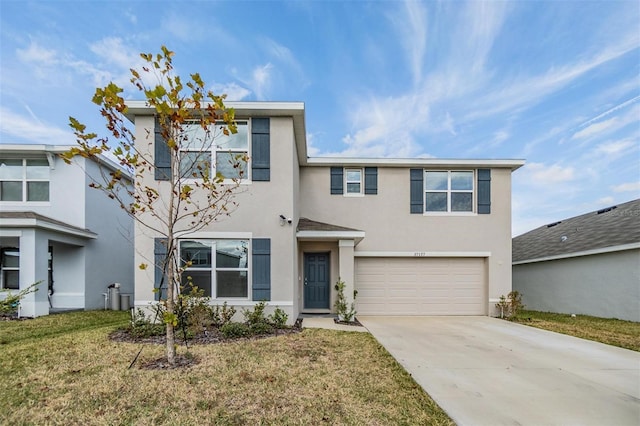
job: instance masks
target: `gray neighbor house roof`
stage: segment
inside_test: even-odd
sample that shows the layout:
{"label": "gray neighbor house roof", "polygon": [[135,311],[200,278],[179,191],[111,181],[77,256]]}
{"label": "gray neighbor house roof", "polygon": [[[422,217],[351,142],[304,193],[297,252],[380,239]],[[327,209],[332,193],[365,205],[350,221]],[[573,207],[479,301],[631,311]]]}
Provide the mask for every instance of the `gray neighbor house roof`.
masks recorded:
{"label": "gray neighbor house roof", "polygon": [[512,241],[512,260],[514,264],[569,257],[626,248],[640,248],[640,199],[631,201],[549,224],[538,228],[516,237]]}

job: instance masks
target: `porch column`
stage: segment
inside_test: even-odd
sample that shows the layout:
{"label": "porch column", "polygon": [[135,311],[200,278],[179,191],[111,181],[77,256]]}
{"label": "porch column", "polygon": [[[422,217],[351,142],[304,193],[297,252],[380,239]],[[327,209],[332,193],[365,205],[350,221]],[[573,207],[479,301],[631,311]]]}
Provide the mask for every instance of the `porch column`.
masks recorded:
{"label": "porch column", "polygon": [[48,240],[39,235],[35,229],[27,229],[22,232],[20,239],[19,261],[20,275],[20,291],[39,281],[42,282],[37,286],[38,291],[26,295],[22,300],[20,306],[20,315],[24,317],[35,317],[49,314],[48,291]]}
{"label": "porch column", "polygon": [[339,240],[339,276],[341,280],[345,282],[345,289],[344,294],[349,308],[354,301],[354,247],[355,245],[354,240]]}

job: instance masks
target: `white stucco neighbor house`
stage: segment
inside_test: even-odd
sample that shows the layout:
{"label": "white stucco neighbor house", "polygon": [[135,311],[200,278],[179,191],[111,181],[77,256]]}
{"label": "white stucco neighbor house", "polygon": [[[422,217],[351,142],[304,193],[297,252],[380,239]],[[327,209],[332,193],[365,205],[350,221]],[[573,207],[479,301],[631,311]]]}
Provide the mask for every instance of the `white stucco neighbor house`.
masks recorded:
{"label": "white stucco neighbor house", "polygon": [[[377,158],[312,158],[307,155],[304,104],[295,102],[229,102],[226,106],[234,108],[239,131],[233,138],[233,152],[248,153],[247,175],[236,198],[239,206],[230,216],[200,231],[182,236],[179,249],[182,257],[193,262],[186,273],[217,305],[225,301],[242,309],[265,299],[270,307],[281,307],[293,321],[301,313],[331,313],[336,295],[334,285],[339,278],[346,283],[348,299],[357,289],[356,308],[359,315],[495,315],[495,304],[500,296],[511,292],[511,173],[524,164],[523,160],[489,159]],[[167,146],[162,139],[154,140],[154,110],[141,101],[128,102],[128,118],[134,123],[137,148],[154,156],[157,164],[167,173],[174,173],[166,163]],[[153,289],[162,285],[162,270],[136,269],[136,306],[148,306],[159,296]],[[164,253],[163,239],[136,224],[136,265]],[[167,184],[151,173],[142,177],[143,183],[162,193],[168,189]],[[212,168],[230,150],[224,140],[211,149]]]}
{"label": "white stucco neighbor house", "polygon": [[631,201],[552,223],[530,231],[513,239],[513,288],[523,294],[523,301],[528,309],[551,312],[581,314],[634,321],[640,321],[640,199]]}
{"label": "white stucco neighbor house", "polygon": [[53,309],[99,309],[105,306],[104,296],[110,283],[121,283],[121,292],[133,294],[133,221],[114,201],[89,186],[92,178],[99,179],[102,171],[109,172],[118,166],[106,158],[99,164],[94,161],[78,158],[69,166],[58,155],[68,150],[71,146],[19,145],[0,144],[0,298],[3,292],[16,292],[38,282],[39,290],[26,296],[20,304],[20,315],[29,317],[46,315]]}

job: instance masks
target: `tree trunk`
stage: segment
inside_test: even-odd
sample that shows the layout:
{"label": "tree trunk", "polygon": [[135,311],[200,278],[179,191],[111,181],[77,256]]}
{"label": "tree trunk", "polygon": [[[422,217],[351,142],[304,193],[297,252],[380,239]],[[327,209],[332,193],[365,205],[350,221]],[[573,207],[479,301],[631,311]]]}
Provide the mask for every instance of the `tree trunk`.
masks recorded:
{"label": "tree trunk", "polygon": [[173,239],[171,238],[168,243],[167,270],[167,282],[168,280],[167,293],[166,308],[168,316],[168,321],[165,321],[166,331],[166,338],[167,360],[170,366],[175,366],[176,362],[176,355],[175,332],[173,321],[175,314],[175,285],[174,287],[176,270],[174,263],[175,255],[174,250]]}
{"label": "tree trunk", "polygon": [[175,366],[176,362],[176,353],[175,336],[175,332],[174,328],[173,323],[166,323],[166,338],[167,360],[170,366]]}

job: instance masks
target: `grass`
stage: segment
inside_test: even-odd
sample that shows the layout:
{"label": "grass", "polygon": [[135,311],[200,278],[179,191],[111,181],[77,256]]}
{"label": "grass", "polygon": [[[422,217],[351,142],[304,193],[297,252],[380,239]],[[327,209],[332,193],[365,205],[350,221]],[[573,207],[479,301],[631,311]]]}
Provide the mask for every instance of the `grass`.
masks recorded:
{"label": "grass", "polygon": [[301,333],[257,340],[247,340],[211,345],[191,346],[190,353],[200,362],[191,368],[171,370],[147,370],[127,367],[140,349],[144,348],[137,364],[163,356],[163,346],[112,342],[107,339],[109,332],[126,323],[127,313],[105,311],[53,315],[26,321],[0,322],[0,393],[4,409],[0,410],[0,424],[115,424],[174,424],[189,425],[212,424],[363,424],[372,425],[405,424],[452,425],[452,421],[384,349],[367,333],[307,329]]}
{"label": "grass", "polygon": [[640,323],[615,319],[602,318],[584,315],[579,315],[572,317],[568,314],[553,313],[522,310],[513,321],[543,329],[570,335],[636,351],[640,351]]}

